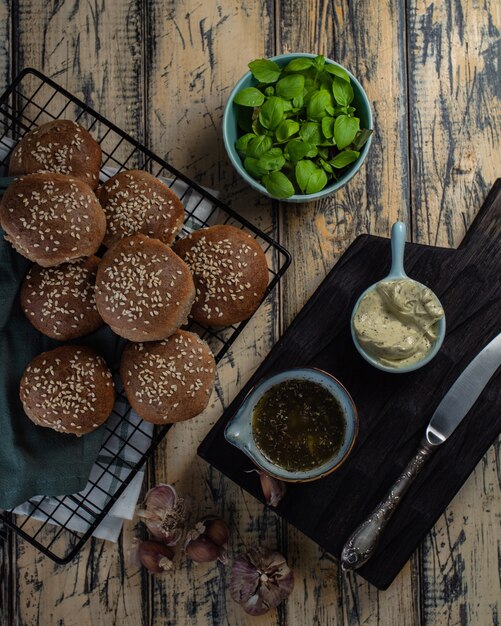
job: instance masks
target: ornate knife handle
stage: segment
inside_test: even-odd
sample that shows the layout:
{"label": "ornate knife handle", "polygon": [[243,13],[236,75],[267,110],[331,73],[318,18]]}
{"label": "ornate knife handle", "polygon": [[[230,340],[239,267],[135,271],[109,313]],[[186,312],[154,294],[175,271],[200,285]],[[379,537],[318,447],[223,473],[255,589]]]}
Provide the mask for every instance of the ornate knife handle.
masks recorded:
{"label": "ornate knife handle", "polygon": [[419,449],[383,499],[372,512],[366,520],[359,525],[346,542],[343,548],[341,556],[341,563],[343,571],[357,569],[367,562],[373,554],[386,527],[402,498],[426,462],[438,447],[425,439],[421,443]]}

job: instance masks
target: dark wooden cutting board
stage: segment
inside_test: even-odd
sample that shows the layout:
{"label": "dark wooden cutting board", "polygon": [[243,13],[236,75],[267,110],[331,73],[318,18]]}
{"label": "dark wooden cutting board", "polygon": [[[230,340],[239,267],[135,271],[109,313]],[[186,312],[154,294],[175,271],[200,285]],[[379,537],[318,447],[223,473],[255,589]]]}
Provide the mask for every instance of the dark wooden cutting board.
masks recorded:
{"label": "dark wooden cutting board", "polygon": [[[335,375],[349,390],[359,411],[360,431],[355,447],[344,465],[326,478],[310,483],[289,486],[286,496],[276,511],[330,553],[338,558],[345,540],[383,496],[412,455],[436,406],[465,366],[501,329],[501,180],[498,180],[457,251],[407,243],[405,268],[411,277],[431,287],[443,303],[446,313],[447,333],[442,349],[430,364],[418,371],[406,374],[389,374],[374,369],[359,356],[352,343],[349,327],[350,314],[357,298],[364,289],[387,274],[390,266],[390,245],[388,239],[366,236],[358,237],[331,271],[254,375],[238,395],[202,443],[198,451],[200,456],[263,502],[257,473],[245,473],[254,466],[247,457],[225,441],[222,431],[252,385],[264,376],[295,366],[316,366]],[[391,521],[375,555],[358,573],[380,589],[386,589],[447,506],[501,430],[501,369],[488,385],[458,429],[433,457],[413,485]]]}

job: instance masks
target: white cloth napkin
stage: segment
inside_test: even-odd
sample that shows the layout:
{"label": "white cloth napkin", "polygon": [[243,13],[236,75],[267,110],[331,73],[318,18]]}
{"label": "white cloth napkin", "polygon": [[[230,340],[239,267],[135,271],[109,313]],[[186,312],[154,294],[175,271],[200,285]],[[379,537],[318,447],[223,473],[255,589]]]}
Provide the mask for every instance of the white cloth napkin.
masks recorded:
{"label": "white cloth napkin", "polygon": [[[89,481],[84,489],[77,494],[54,497],[48,496],[36,496],[15,508],[14,512],[54,524],[60,524],[76,532],[83,533],[87,531],[98,514],[130,473],[132,467],[140,458],[150,445],[153,431],[153,425],[142,420],[131,409],[126,420],[122,419],[129,406],[119,397],[107,424],[112,433],[105,429],[105,436],[100,453],[91,470]],[[140,494],[144,473],[139,471],[115,503],[108,514],[92,534],[96,537],[116,542],[122,529],[124,520],[131,520]],[[192,214],[185,220],[184,233],[198,229],[210,218],[211,223],[217,223],[217,212],[213,204],[180,180],[176,180],[171,186],[172,180],[161,178],[181,198],[186,211]],[[0,159],[5,159],[15,143],[11,138],[3,138],[0,142]],[[100,181],[105,181],[117,172],[118,168],[102,167]],[[208,189],[211,194],[217,197],[218,192]],[[1,176],[6,176],[6,172],[0,172]],[[121,385],[117,379],[116,384]]]}

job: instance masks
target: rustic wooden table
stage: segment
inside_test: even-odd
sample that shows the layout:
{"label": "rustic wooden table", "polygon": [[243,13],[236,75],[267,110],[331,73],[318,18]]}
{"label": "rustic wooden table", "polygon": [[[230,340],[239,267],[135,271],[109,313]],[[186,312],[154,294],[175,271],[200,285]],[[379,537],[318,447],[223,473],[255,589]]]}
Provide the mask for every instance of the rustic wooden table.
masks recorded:
{"label": "rustic wooden table", "polygon": [[[294,263],[280,287],[260,310],[220,367],[217,391],[209,411],[192,421],[175,426],[148,467],[148,483],[171,482],[195,497],[195,513],[219,512],[230,522],[232,549],[236,551],[253,542],[268,544],[286,554],[296,577],[295,589],[287,604],[261,618],[249,618],[229,599],[227,571],[214,566],[190,566],[181,561],[175,575],[155,578],[124,566],[124,554],[135,533],[134,524],[127,524],[118,545],[92,540],[73,563],[59,567],[8,531],[0,545],[0,623],[4,626],[142,625],[227,624],[295,625],[498,625],[501,617],[500,563],[501,543],[501,464],[499,443],[488,451],[479,466],[388,591],[379,592],[355,574],[344,575],[331,557],[196,457],[196,446],[351,241],[361,232],[387,235],[394,219],[407,220],[413,241],[453,247],[458,245],[500,170],[501,104],[501,5],[500,0],[440,2],[428,0],[305,0],[220,0],[214,3],[191,0],[105,0],[79,1],[0,0],[0,89],[26,65],[39,68],[197,181],[222,191],[223,198],[277,238],[293,253]],[[316,204],[297,206],[272,203],[258,196],[235,175],[222,148],[220,125],[224,104],[235,81],[245,72],[248,60],[287,51],[321,52],[347,66],[361,81],[374,107],[375,134],[370,156],[358,176],[341,192]]]}

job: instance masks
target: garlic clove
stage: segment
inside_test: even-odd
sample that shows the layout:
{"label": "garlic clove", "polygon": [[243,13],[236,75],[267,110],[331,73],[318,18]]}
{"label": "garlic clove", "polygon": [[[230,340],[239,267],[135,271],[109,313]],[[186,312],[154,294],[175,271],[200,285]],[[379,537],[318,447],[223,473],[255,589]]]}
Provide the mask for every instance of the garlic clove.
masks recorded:
{"label": "garlic clove", "polygon": [[221,548],[215,544],[203,534],[194,539],[189,541],[185,547],[185,552],[188,558],[189,558],[197,563],[205,563],[215,561],[221,556]]}
{"label": "garlic clove", "polygon": [[198,563],[203,563],[218,560],[225,564],[227,560],[226,555],[228,536],[228,528],[225,521],[218,517],[213,515],[209,515],[200,520],[187,534],[185,544],[185,552],[188,557]]}
{"label": "garlic clove", "polygon": [[257,473],[259,476],[262,490],[266,503],[270,506],[277,507],[285,495],[287,486],[285,482],[273,477],[262,471],[255,469],[247,470],[246,473]]}
{"label": "garlic clove", "polygon": [[140,541],[137,550],[138,556],[141,563],[146,568],[152,573],[163,573],[172,570],[174,553],[173,549],[161,542],[153,541]]}
{"label": "garlic clove", "polygon": [[274,608],[289,596],[294,586],[294,580],[293,575],[284,557],[279,553],[264,547],[249,548],[247,553],[240,555],[233,560],[230,583],[230,593],[232,598],[241,605],[246,612],[252,615],[261,615]]}
{"label": "garlic clove", "polygon": [[275,478],[263,472],[259,472],[260,480],[263,493],[267,504],[275,508],[281,501],[285,495],[286,491],[286,483]]}
{"label": "garlic clove", "polygon": [[208,516],[202,521],[205,525],[205,533],[210,540],[214,542],[218,546],[227,546],[229,533],[227,524],[224,520],[215,516]]}

